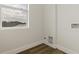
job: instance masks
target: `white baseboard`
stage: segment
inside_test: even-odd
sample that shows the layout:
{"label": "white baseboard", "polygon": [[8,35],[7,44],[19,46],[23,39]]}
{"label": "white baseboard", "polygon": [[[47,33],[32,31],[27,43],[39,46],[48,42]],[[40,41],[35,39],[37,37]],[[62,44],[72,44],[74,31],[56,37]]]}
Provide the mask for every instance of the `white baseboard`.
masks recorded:
{"label": "white baseboard", "polygon": [[71,54],[77,54],[79,53],[75,52],[74,51],[64,47],[60,45],[52,44],[49,43],[45,40],[39,40],[41,41],[37,41],[31,44],[27,44],[24,46],[14,49],[7,51],[2,52],[1,54],[15,54],[25,50],[33,47],[43,43],[53,48],[56,48],[66,53]]}
{"label": "white baseboard", "polygon": [[31,44],[27,44],[24,46],[14,49],[7,51],[6,51],[0,54],[15,54],[25,50],[31,48],[40,44],[43,43],[43,40],[39,40],[41,41],[37,41]]}
{"label": "white baseboard", "polygon": [[62,51],[68,54],[78,54],[78,53],[72,50],[59,45],[56,45],[57,48]]}
{"label": "white baseboard", "polygon": [[47,40],[43,40],[43,43],[53,48],[56,48],[56,45],[54,44],[47,43],[49,42]]}
{"label": "white baseboard", "polygon": [[64,47],[60,45],[55,44],[51,44],[49,43],[45,40],[44,39],[43,43],[53,48],[56,48],[68,54],[78,54],[78,53],[70,49]]}

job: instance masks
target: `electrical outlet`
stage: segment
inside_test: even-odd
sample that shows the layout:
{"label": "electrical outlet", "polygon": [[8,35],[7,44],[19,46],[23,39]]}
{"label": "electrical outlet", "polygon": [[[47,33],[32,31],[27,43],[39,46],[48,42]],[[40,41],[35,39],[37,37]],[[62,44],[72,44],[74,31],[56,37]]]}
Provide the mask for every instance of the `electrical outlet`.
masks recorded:
{"label": "electrical outlet", "polygon": [[48,41],[49,43],[53,43],[53,36],[48,36]]}
{"label": "electrical outlet", "polygon": [[45,36],[44,39],[47,39]]}

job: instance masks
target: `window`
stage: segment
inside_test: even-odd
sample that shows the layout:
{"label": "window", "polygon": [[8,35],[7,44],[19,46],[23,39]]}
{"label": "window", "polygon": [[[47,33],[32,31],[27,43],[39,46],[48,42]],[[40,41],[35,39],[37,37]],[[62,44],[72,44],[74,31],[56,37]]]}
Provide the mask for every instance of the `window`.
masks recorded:
{"label": "window", "polygon": [[5,4],[0,6],[0,10],[1,18],[0,16],[1,20],[1,28],[27,28],[28,26],[28,5],[26,4]]}

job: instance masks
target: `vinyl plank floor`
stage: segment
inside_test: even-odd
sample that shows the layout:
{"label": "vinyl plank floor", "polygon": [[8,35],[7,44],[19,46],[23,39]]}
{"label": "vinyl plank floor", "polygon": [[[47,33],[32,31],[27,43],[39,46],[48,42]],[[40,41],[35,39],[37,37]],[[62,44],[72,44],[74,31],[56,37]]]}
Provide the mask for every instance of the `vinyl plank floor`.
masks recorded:
{"label": "vinyl plank floor", "polygon": [[61,50],[52,48],[45,44],[41,44],[37,46],[24,51],[23,51],[17,54],[67,54],[62,51]]}

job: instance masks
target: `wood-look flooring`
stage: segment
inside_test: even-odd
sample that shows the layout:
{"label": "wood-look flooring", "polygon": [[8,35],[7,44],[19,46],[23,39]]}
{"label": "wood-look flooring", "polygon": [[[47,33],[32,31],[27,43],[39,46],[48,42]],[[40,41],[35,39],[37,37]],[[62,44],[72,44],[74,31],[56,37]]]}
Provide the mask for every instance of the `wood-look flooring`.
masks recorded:
{"label": "wood-look flooring", "polygon": [[23,51],[17,54],[66,54],[62,51],[57,49],[52,48],[45,44],[41,44],[37,46],[24,51]]}

